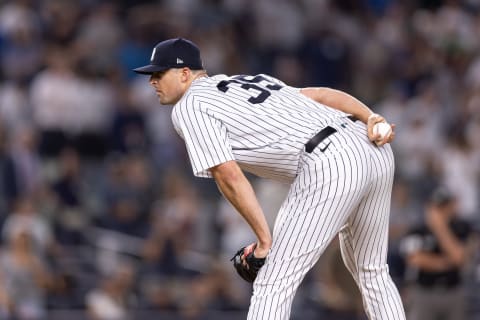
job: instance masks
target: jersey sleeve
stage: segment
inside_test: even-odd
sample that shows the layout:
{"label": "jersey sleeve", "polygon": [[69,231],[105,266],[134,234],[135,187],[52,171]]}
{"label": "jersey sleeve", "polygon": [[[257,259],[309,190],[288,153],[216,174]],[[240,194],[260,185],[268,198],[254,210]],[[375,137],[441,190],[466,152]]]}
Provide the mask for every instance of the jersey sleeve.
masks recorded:
{"label": "jersey sleeve", "polygon": [[188,97],[182,101],[180,105],[176,106],[172,114],[172,118],[175,127],[180,136],[184,139],[194,175],[198,177],[209,178],[213,177],[208,169],[220,164],[234,159],[231,146],[228,137],[227,129],[223,123],[208,112],[208,108],[195,100],[194,97]]}

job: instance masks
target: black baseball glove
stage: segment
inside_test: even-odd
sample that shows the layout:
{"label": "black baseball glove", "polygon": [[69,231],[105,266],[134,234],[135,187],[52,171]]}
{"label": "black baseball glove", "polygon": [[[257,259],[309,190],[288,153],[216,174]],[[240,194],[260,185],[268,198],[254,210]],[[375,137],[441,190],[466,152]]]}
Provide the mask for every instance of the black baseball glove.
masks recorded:
{"label": "black baseball glove", "polygon": [[[233,256],[231,260],[237,272],[244,280],[248,282],[253,283],[260,269],[264,264],[266,258],[256,258],[253,253],[256,247],[254,244],[253,249],[248,248],[252,246],[242,248]],[[246,250],[251,249],[248,251]]]}

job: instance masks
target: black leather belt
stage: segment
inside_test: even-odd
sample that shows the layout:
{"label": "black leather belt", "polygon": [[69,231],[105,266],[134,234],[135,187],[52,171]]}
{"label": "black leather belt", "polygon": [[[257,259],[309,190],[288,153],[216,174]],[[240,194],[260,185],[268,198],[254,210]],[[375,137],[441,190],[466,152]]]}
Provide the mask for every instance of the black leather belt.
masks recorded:
{"label": "black leather belt", "polygon": [[336,129],[329,126],[327,126],[320,131],[308,141],[305,145],[305,150],[307,153],[311,153],[319,143],[323,141],[326,138],[337,131]]}
{"label": "black leather belt", "polygon": [[[305,150],[307,153],[311,153],[325,138],[338,131],[334,128],[329,126],[327,126],[320,131],[308,141],[305,145]],[[352,116],[348,116],[349,119],[354,122],[358,120],[356,117]]]}
{"label": "black leather belt", "polygon": [[352,115],[348,116],[347,117],[347,118],[354,122],[355,122],[359,119]]}

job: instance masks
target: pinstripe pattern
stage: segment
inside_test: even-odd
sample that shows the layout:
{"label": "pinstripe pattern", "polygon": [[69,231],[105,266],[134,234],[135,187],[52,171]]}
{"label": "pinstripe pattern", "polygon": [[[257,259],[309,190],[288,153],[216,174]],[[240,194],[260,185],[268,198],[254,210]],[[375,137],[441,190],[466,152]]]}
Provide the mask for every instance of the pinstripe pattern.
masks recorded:
{"label": "pinstripe pattern", "polygon": [[322,154],[317,147],[312,154],[304,154],[301,165],[302,169],[292,186],[288,196],[280,210],[274,230],[274,243],[266,262],[255,283],[248,319],[288,319],[295,292],[306,273],[316,262],[334,236],[341,230],[340,235],[342,254],[347,268],[352,274],[362,293],[365,309],[369,319],[405,319],[402,303],[397,290],[389,275],[386,261],[389,208],[394,166],[393,155],[389,146],[377,149],[366,138],[365,126],[349,123],[346,129],[339,125],[334,125],[339,131],[322,142],[323,146],[330,143],[329,148]]}
{"label": "pinstripe pattern", "polygon": [[[242,169],[260,176],[291,183],[290,191],[278,214],[273,233],[273,243],[270,253],[255,282],[248,319],[288,319],[294,295],[304,276],[317,261],[333,237],[340,233],[342,256],[348,269],[352,274],[362,293],[366,313],[370,319],[401,320],[405,317],[400,297],[389,275],[386,262],[389,210],[394,167],[394,160],[390,145],[378,148],[368,141],[365,125],[348,120],[345,114],[317,103],[299,94],[298,89],[286,86],[278,80],[265,75],[249,78],[243,82],[222,75],[196,80],[173,109],[172,118],[175,128],[185,141],[195,176],[210,177],[209,167],[235,159]],[[311,153],[304,152],[304,144],[327,124],[338,131],[325,139]]]}
{"label": "pinstripe pattern", "polygon": [[270,90],[271,94],[263,103],[249,104],[248,99],[259,92],[252,90],[246,90],[235,84],[231,85],[226,93],[215,88],[220,81],[232,78],[221,75],[195,80],[184,96],[175,106],[172,112],[172,119],[175,129],[185,140],[194,174],[200,177],[211,177],[208,168],[229,160],[236,160],[242,169],[260,176],[284,182],[291,183],[297,174],[298,162],[306,141],[329,123],[340,117],[345,117],[344,113],[317,103],[298,93],[299,89],[286,86],[278,80],[266,75],[261,75],[267,80],[257,84],[262,87],[274,83],[282,86],[281,90]]}

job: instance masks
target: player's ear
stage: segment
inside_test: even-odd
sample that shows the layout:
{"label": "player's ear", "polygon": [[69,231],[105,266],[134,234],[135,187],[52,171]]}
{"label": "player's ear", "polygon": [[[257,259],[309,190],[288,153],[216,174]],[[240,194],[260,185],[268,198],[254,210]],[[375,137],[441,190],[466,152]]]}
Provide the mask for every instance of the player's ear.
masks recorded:
{"label": "player's ear", "polygon": [[189,68],[185,67],[180,70],[180,77],[182,82],[186,82],[190,80],[190,79],[193,75],[191,70]]}

